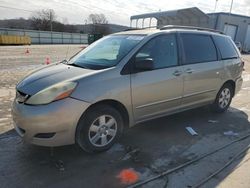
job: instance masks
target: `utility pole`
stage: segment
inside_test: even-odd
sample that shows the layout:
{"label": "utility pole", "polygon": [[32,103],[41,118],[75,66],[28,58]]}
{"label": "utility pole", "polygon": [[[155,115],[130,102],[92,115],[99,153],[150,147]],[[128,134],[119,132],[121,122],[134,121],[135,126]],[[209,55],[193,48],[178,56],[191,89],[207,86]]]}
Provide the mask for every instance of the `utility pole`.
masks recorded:
{"label": "utility pole", "polygon": [[233,6],[233,0],[231,2],[231,4],[229,13],[231,14]]}
{"label": "utility pole", "polygon": [[52,11],[54,10],[50,9],[49,11],[50,23],[51,39],[51,44],[53,44],[53,40],[52,33],[53,29],[52,22],[53,21],[52,18]]}
{"label": "utility pole", "polygon": [[87,24],[88,20],[86,18],[84,21],[83,29],[83,33],[88,33]]}
{"label": "utility pole", "polygon": [[52,17],[52,10],[50,8],[49,12],[50,22],[50,27],[51,33],[53,31],[52,20],[53,22]]}
{"label": "utility pole", "polygon": [[[230,20],[231,15],[233,6],[233,2],[235,1],[231,0],[231,3],[229,12],[227,20],[229,20],[227,22]],[[228,26],[226,26],[225,33],[227,33],[228,27]],[[228,25],[228,23],[226,23],[227,25]]]}
{"label": "utility pole", "polygon": [[[213,14],[214,12],[213,19],[212,25],[213,24],[212,26],[214,29],[218,29],[216,28],[217,22],[216,24],[217,20],[216,22],[217,17],[216,19],[216,13],[215,15],[218,3],[218,0],[215,0],[215,5],[214,10]],[[217,16],[218,18],[218,15]]]}
{"label": "utility pole", "polygon": [[217,8],[218,0],[216,0],[214,9],[214,13],[215,13]]}

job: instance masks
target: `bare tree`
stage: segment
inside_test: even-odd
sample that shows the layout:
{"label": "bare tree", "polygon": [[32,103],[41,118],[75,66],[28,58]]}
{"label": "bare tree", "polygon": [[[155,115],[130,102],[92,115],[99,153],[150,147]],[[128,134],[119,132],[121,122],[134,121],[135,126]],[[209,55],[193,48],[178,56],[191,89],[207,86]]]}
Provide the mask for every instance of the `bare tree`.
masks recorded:
{"label": "bare tree", "polygon": [[103,14],[90,14],[88,18],[89,23],[94,24],[108,24],[108,20],[107,20],[105,15]]}
{"label": "bare tree", "polygon": [[100,34],[104,35],[109,34],[109,28],[108,21],[105,15],[103,14],[91,14],[89,15],[87,20],[85,20],[85,26],[88,20],[90,26],[90,30],[92,34]]}
{"label": "bare tree", "polygon": [[30,17],[32,29],[39,30],[49,31],[66,32],[76,32],[77,30],[77,28],[73,25],[68,24],[68,22],[67,18],[63,18],[63,23],[60,22],[56,20],[56,16],[57,17],[53,9],[44,9],[39,11],[38,11],[31,15],[31,17]]}
{"label": "bare tree", "polygon": [[32,26],[34,29],[41,30],[49,31],[50,29],[52,32],[53,28],[53,22],[57,21],[56,20],[56,16],[54,10],[50,9],[44,9],[39,11],[38,11],[33,14],[32,15],[30,19],[31,21]]}

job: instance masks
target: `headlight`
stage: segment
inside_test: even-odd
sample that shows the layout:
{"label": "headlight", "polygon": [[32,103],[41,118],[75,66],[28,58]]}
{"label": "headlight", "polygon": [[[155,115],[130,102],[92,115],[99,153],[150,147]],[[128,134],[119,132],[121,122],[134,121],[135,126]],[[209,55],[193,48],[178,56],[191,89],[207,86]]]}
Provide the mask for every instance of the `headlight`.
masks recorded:
{"label": "headlight", "polygon": [[77,84],[76,82],[65,82],[57,84],[56,84],[49,87],[43,90],[42,90],[29,98],[25,103],[27,104],[36,105],[47,104],[57,100],[60,100],[70,96],[70,95],[73,91],[75,88]]}

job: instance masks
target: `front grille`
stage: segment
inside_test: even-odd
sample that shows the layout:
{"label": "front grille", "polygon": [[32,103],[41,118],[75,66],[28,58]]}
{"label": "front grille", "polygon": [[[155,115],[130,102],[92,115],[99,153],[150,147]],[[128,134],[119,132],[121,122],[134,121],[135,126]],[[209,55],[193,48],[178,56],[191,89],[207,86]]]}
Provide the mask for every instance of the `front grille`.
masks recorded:
{"label": "front grille", "polygon": [[24,93],[17,90],[16,93],[16,101],[19,103],[24,103],[30,96],[29,95]]}

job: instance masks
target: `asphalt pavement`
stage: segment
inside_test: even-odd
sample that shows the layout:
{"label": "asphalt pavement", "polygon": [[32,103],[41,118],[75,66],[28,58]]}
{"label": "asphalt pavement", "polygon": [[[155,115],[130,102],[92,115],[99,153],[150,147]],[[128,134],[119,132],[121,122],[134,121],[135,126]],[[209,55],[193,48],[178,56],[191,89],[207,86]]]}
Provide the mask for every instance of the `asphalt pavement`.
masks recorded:
{"label": "asphalt pavement", "polygon": [[[83,45],[49,45],[33,46],[12,46],[0,47],[0,153],[0,177],[1,187],[72,187],[100,188],[105,187],[125,187],[152,179],[152,180],[138,187],[168,187],[172,188],[195,187],[216,187],[225,188],[230,187],[249,188],[250,182],[249,169],[250,165],[248,147],[250,140],[246,135],[250,134],[250,96],[250,55],[243,55],[245,62],[245,70],[243,74],[244,82],[242,89],[235,97],[229,110],[223,114],[213,114],[208,107],[204,107],[142,123],[130,129],[126,130],[121,140],[108,151],[94,155],[85,153],[76,145],[51,148],[35,146],[24,143],[14,131],[10,113],[11,103],[15,95],[15,84],[26,74],[37,67],[46,66],[47,57],[51,63],[67,58],[82,49]],[[184,128],[191,127],[199,134],[194,137]],[[215,175],[199,186],[207,178],[214,173]],[[215,173],[222,168],[219,173]],[[183,164],[189,164],[182,167]],[[232,163],[228,164],[231,159]]]}

